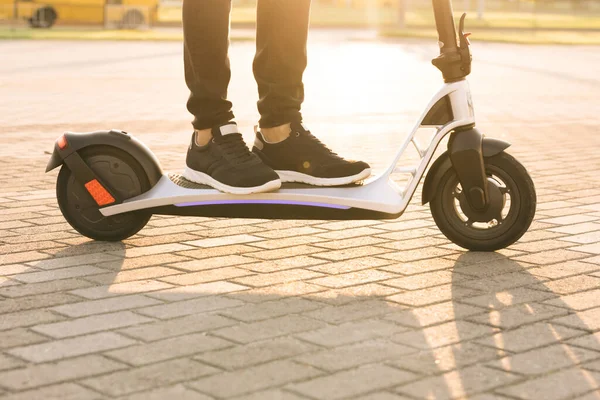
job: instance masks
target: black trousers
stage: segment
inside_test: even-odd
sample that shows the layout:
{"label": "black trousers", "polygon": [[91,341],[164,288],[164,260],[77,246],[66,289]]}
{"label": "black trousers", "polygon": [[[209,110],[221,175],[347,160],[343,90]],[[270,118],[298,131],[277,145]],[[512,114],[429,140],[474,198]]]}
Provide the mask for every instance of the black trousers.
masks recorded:
{"label": "black trousers", "polygon": [[[307,56],[306,47],[309,23],[310,0],[258,0],[257,13],[256,53],[253,65],[254,75],[258,85],[258,109],[261,116],[260,124],[263,129],[303,120],[300,111],[304,97],[303,74],[307,64]],[[232,103],[227,100],[227,92],[231,74],[228,54],[231,4],[231,0],[183,0],[184,53],[185,79],[191,93],[187,105],[188,109],[195,117],[193,123],[194,129],[205,129],[231,121],[234,117],[232,110]]]}

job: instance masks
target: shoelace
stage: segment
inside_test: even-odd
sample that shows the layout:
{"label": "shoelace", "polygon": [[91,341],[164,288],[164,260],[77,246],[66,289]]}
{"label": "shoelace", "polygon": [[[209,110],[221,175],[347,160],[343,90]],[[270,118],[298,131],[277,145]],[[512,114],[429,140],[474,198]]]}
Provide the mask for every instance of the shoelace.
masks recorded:
{"label": "shoelace", "polygon": [[316,150],[322,153],[333,157],[337,159],[342,159],[338,154],[334,152],[327,146],[316,137],[309,132],[311,131],[306,131],[300,134],[309,139],[308,143]]}
{"label": "shoelace", "polygon": [[219,144],[225,156],[231,161],[238,164],[241,164],[252,159],[253,157],[246,144],[243,139],[242,135],[238,133],[233,134],[229,134],[221,137],[214,141]]}

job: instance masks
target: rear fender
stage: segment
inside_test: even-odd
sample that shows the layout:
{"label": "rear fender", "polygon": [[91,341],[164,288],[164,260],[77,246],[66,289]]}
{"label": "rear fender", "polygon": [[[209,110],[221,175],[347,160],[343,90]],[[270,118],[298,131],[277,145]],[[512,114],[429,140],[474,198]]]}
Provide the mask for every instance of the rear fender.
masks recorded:
{"label": "rear fender", "polygon": [[76,152],[90,146],[100,145],[113,146],[128,153],[138,162],[145,172],[151,186],[155,185],[163,175],[163,171],[157,158],[147,146],[137,139],[123,131],[115,130],[101,131],[86,133],[78,133],[68,132],[63,135],[56,141],[53,152],[46,168],[46,173],[62,165],[67,157]]}

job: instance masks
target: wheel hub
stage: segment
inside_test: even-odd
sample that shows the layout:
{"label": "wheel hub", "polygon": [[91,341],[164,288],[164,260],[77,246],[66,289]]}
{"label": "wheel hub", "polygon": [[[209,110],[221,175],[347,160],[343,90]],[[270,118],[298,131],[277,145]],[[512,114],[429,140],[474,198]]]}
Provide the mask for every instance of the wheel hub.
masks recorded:
{"label": "wheel hub", "polygon": [[459,195],[459,203],[462,211],[468,219],[470,221],[475,222],[488,223],[495,220],[497,223],[501,223],[502,215],[502,211],[505,205],[505,197],[496,181],[488,178],[488,186],[489,202],[483,210],[477,210],[472,207],[471,206],[468,201],[467,196],[464,191]]}

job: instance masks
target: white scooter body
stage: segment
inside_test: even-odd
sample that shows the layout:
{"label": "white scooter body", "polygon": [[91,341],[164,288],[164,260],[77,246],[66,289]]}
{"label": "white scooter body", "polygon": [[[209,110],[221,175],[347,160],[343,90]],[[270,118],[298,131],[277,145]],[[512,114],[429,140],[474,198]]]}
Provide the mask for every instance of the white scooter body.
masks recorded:
{"label": "white scooter body", "polygon": [[[173,176],[165,173],[151,190],[138,196],[126,200],[119,204],[101,208],[100,211],[105,217],[143,209],[153,209],[165,206],[188,207],[218,205],[265,204],[292,205],[344,210],[353,208],[373,211],[398,216],[406,209],[439,144],[446,135],[457,128],[474,125],[475,120],[469,85],[466,79],[457,82],[446,83],[433,98],[385,172],[379,176],[371,178],[362,185],[339,187],[318,187],[304,186],[300,188],[286,188],[286,184],[276,192],[247,195],[235,195],[224,193],[212,188],[203,189],[187,188],[174,182]],[[424,120],[432,108],[447,95],[449,99],[454,119],[443,125],[423,125]],[[397,168],[396,166],[404,153],[411,144],[415,146],[420,156],[420,160],[417,165],[411,168]],[[416,137],[418,130],[423,127],[438,128],[428,145],[418,143]],[[412,175],[405,188],[401,188],[389,178],[396,172]]]}

